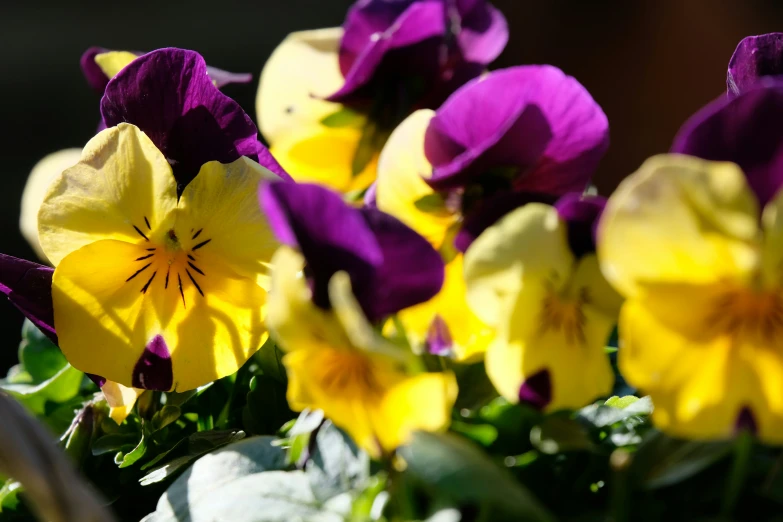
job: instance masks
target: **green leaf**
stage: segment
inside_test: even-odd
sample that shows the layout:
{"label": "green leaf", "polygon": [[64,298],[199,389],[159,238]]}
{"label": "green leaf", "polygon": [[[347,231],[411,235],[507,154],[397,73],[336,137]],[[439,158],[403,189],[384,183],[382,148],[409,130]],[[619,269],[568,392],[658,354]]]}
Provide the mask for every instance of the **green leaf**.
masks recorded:
{"label": "green leaf", "polygon": [[285,368],[282,363],[283,353],[274,341],[270,338],[264,344],[254,355],[254,359],[258,364],[265,376],[270,377],[283,384],[287,384],[287,377]]}
{"label": "green leaf", "polygon": [[410,445],[401,448],[399,452],[407,463],[407,470],[421,482],[457,502],[490,507],[496,512],[511,520],[540,521],[552,521],[552,517],[524,486],[515,481],[508,471],[495,464],[475,445],[455,435],[416,432]]}
{"label": "green leaf", "polygon": [[6,384],[0,385],[0,389],[4,390],[13,396],[23,404],[32,412],[38,415],[44,415],[47,401],[58,403],[63,403],[75,397],[79,392],[83,377],[81,372],[67,364],[60,371],[50,378],[36,385],[22,384]]}
{"label": "green leaf", "polygon": [[631,396],[621,398],[613,397],[607,400],[605,404],[596,403],[588,406],[579,411],[578,416],[597,427],[602,427],[609,426],[633,416],[650,415],[653,410],[653,404],[649,397],[633,400],[637,398]]}
{"label": "green leaf", "polygon": [[554,454],[572,451],[587,451],[593,449],[593,444],[585,427],[576,420],[560,415],[553,415],[545,418],[542,423],[532,429],[530,433],[530,438],[532,445],[544,454]]}
{"label": "green leaf", "polygon": [[[205,454],[228,444],[242,440],[245,436],[244,431],[230,430],[219,431],[197,432],[184,439],[178,441],[172,449],[159,455],[141,467],[142,471],[151,468],[150,472],[139,480],[141,485],[145,486],[163,481],[171,477],[191,462]],[[164,464],[157,465],[166,458],[172,459]]]}
{"label": "green leaf", "polygon": [[119,465],[120,468],[125,468],[130,466],[134,464],[142,458],[146,453],[148,447],[147,444],[146,437],[142,434],[141,439],[138,444],[131,452],[124,455],[120,464]]}
{"label": "green leaf", "polygon": [[363,130],[353,157],[351,167],[353,176],[356,177],[363,171],[372,160],[377,151],[377,144],[379,140],[378,135],[379,131],[377,126],[370,120],[364,125]]}
{"label": "green leaf", "polygon": [[21,483],[18,482],[12,479],[7,479],[0,490],[0,514],[5,510],[15,510],[19,503],[18,494],[23,491]]}
{"label": "green leaf", "polygon": [[123,452],[130,451],[138,445],[140,438],[140,433],[118,433],[105,435],[97,439],[91,446],[91,451],[94,456],[97,456],[109,453]]}
{"label": "green leaf", "polygon": [[[225,513],[216,515],[210,508],[211,504],[220,505],[225,509],[238,508],[240,512],[249,508],[249,503],[254,502],[260,498],[261,494],[257,492],[258,498],[238,499],[236,495],[246,495],[256,498],[256,493],[250,494],[240,482],[244,478],[260,474],[265,471],[279,470],[285,466],[285,453],[283,449],[274,445],[275,437],[252,437],[229,445],[199,458],[192,466],[176,479],[160,499],[156,511],[151,520],[157,522],[167,521],[234,520],[278,520],[266,518],[235,518]],[[314,501],[307,477],[302,472],[300,485],[310,496],[310,501]],[[264,516],[262,510],[238,513],[236,517]],[[285,489],[283,482],[288,473],[280,473],[280,487],[281,499]],[[232,502],[223,506],[223,500],[228,497],[232,497]]]}
{"label": "green leaf", "polygon": [[732,448],[733,441],[707,442],[700,442],[688,441],[671,438],[657,431],[652,431],[645,439],[634,456],[631,465],[630,472],[642,487],[649,489],[655,489],[676,484],[696,475],[729,455]]}
{"label": "green leaf", "polygon": [[324,501],[341,493],[364,488],[368,480],[370,472],[370,460],[367,454],[358,448],[351,438],[335,426],[328,420],[318,431],[315,437],[312,454],[306,465],[306,471],[314,494],[320,501]]}
{"label": "green leaf", "polygon": [[366,125],[367,117],[363,114],[347,107],[343,107],[343,108],[323,118],[320,123],[326,127],[335,128],[345,128],[343,127],[360,128]]}
{"label": "green leaf", "polygon": [[261,435],[276,433],[280,426],[295,416],[289,407],[286,398],[286,390],[284,385],[278,381],[265,375],[253,377],[250,382],[250,390],[247,394],[247,401],[242,413],[242,423],[246,432]]}
{"label": "green leaf", "polygon": [[19,359],[24,368],[30,375],[35,383],[39,383],[48,380],[60,371],[68,363],[60,349],[33,324],[29,319],[25,319],[22,329],[22,340],[19,347]]}
{"label": "green leaf", "polygon": [[181,410],[179,406],[166,404],[162,409],[156,412],[151,420],[152,430],[153,433],[162,429],[177,420],[181,415]]}
{"label": "green leaf", "polygon": [[159,501],[156,512],[145,520],[149,522],[213,522],[219,520],[238,522],[287,522],[296,521],[319,522],[344,522],[346,513],[343,509],[350,508],[350,502],[337,502],[335,506],[323,505],[318,502],[310,489],[306,474],[299,471],[286,472],[280,471],[270,471],[234,477],[228,480],[215,480],[210,490],[195,494],[191,491],[186,491],[178,504],[174,507],[170,502],[171,497],[169,491]]}
{"label": "green leaf", "polygon": [[498,431],[494,426],[487,424],[471,424],[458,421],[453,421],[451,425],[451,430],[461,434],[467,438],[486,447],[490,446],[498,437]]}
{"label": "green leaf", "polygon": [[445,202],[442,196],[438,193],[432,193],[423,196],[415,201],[414,202],[414,206],[420,211],[428,213],[435,213],[439,214],[445,212]]}

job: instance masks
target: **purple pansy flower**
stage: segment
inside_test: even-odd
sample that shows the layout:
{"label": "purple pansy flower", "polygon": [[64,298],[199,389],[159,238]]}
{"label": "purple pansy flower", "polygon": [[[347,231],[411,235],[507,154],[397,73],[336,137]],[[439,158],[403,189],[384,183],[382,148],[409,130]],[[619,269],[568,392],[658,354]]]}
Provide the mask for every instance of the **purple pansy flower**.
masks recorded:
{"label": "purple pansy flower", "polygon": [[501,53],[508,40],[508,28],[504,16],[485,0],[358,0],[349,10],[344,25],[344,32],[339,51],[340,68],[345,78],[344,85],[328,99],[344,103],[373,96],[369,94],[378,88],[404,80],[416,79],[423,82],[422,94],[428,95],[436,106],[439,90],[442,100],[450,91],[479,74]]}
{"label": "purple pansy flower", "polygon": [[318,185],[285,183],[266,183],[260,189],[260,202],[278,239],[283,243],[299,248],[307,263],[306,272],[310,276],[314,303],[323,308],[329,308],[328,285],[330,279],[337,271],[346,271],[351,279],[353,291],[368,319],[375,321],[400,310],[428,300],[440,291],[444,278],[444,265],[440,256],[426,240],[395,218],[374,208],[354,208],[346,204],[338,194]]}
{"label": "purple pansy flower", "polygon": [[738,95],[754,85],[761,77],[773,77],[783,75],[783,33],[770,33],[757,36],[747,37],[740,42],[730,60],[727,75],[727,89],[729,95]]}
{"label": "purple pansy flower", "polygon": [[205,61],[197,52],[167,47],[138,57],[108,82],[101,103],[101,115],[109,128],[125,121],[139,127],[163,153],[171,164],[180,192],[195,176],[203,164],[215,160],[227,164],[244,155],[284,178],[288,176],[258,139],[256,126],[236,102],[219,91],[209,78]]}
{"label": "purple pansy flower", "polygon": [[522,66],[496,71],[483,78],[474,80],[454,93],[436,113],[427,130],[424,150],[433,168],[433,176],[427,181],[438,190],[460,188],[486,181],[489,173],[506,177],[514,191],[559,195],[572,191],[583,191],[609,145],[608,121],[600,107],[581,84],[555,67],[546,66]]}
{"label": "purple pansy flower", "polygon": [[678,134],[671,149],[672,153],[682,153],[713,161],[729,161],[738,164],[744,172],[750,186],[762,206],[771,200],[783,185],[783,119],[783,82],[770,78],[762,78],[751,88],[732,98],[721,97],[698,112],[684,125]]}
{"label": "purple pansy flower", "polygon": [[[80,64],[84,76],[90,87],[98,93],[102,95],[110,79],[98,65],[94,58],[99,54],[110,52],[113,50],[95,46],[90,48],[81,55]],[[218,88],[235,83],[244,84],[252,82],[252,74],[248,73],[235,73],[223,70],[215,67],[207,66],[207,73]],[[132,52],[139,57],[145,53]]]}

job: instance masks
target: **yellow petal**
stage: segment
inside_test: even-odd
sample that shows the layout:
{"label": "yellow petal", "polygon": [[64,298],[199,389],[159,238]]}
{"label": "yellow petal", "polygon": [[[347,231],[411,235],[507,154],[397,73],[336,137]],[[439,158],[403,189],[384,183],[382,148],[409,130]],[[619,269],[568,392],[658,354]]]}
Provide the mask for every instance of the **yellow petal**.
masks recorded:
{"label": "yellow petal", "polygon": [[376,157],[355,177],[352,172],[352,163],[361,135],[360,129],[346,127],[340,128],[331,128],[319,125],[304,125],[285,134],[274,142],[270,151],[284,169],[298,182],[306,182],[323,184],[339,192],[344,193],[366,189],[375,179],[377,163]]}
{"label": "yellow petal", "polygon": [[111,51],[97,54],[94,59],[96,63],[107,77],[111,79],[115,76],[125,67],[133,61],[137,56],[131,52],[125,51]]}
{"label": "yellow petal", "polygon": [[72,148],[62,150],[48,155],[38,162],[32,170],[27,180],[22,197],[20,223],[20,228],[23,235],[40,259],[48,261],[39,243],[38,232],[38,213],[50,183],[65,170],[77,164],[81,157],[81,149]]}
{"label": "yellow petal", "polygon": [[124,421],[131,412],[135,403],[138,398],[145,390],[137,388],[127,387],[112,381],[106,381],[101,388],[103,394],[110,407],[110,418],[115,421],[119,426]]}
{"label": "yellow petal", "polygon": [[733,436],[739,414],[745,408],[749,409],[756,423],[760,440],[778,444],[783,442],[783,398],[779,392],[783,383],[783,362],[775,346],[765,346],[745,336],[709,335],[715,319],[709,317],[710,303],[722,288],[675,287],[646,292],[649,298],[644,301],[629,301],[623,307],[620,324],[622,338],[619,359],[620,367],[629,382],[651,395],[655,408],[652,418],[658,427],[675,436],[700,439],[715,439]]}
{"label": "yellow petal", "polygon": [[248,158],[242,157],[229,164],[224,164],[214,161],[204,164],[197,175],[183,191],[177,212],[176,228],[184,247],[186,242],[194,249],[205,241],[210,242],[199,249],[193,256],[203,258],[204,262],[224,264],[237,274],[256,278],[259,284],[265,285],[268,278],[267,266],[279,244],[271,231],[258,205],[258,188],[261,181],[279,181],[279,177]]}
{"label": "yellow petal", "polygon": [[103,239],[115,239],[137,243],[145,242],[144,235],[167,219],[177,203],[176,184],[170,166],[163,155],[137,127],[126,123],[98,133],[85,147],[79,163],[63,172],[49,186],[38,215],[40,244],[45,254],[56,267],[66,255],[85,245]]}
{"label": "yellow petal", "polygon": [[453,352],[455,360],[462,363],[471,363],[481,359],[488,345],[494,336],[494,330],[479,320],[468,305],[463,274],[463,256],[459,255],[446,264],[444,285],[439,293],[427,302],[402,310],[398,314],[411,344],[420,350],[424,349],[431,326],[436,317],[440,317],[447,325],[453,344]]}
{"label": "yellow petal", "polygon": [[452,410],[458,391],[456,379],[452,373],[423,373],[403,380],[390,389],[384,397],[377,412],[376,425],[382,427],[377,432],[380,445],[388,452],[408,442],[413,432],[417,430],[436,432],[445,431],[450,424]]}
{"label": "yellow petal", "polygon": [[280,139],[290,131],[316,124],[325,117],[339,110],[342,105],[322,100],[327,96],[337,91],[342,85],[344,80],[340,71],[337,53],[342,35],[342,27],[290,33],[270,56],[261,73],[256,100],[257,118],[261,132],[271,145],[277,146]]}
{"label": "yellow petal", "polygon": [[384,147],[379,158],[376,191],[376,201],[379,209],[394,216],[426,238],[436,248],[440,248],[446,237],[449,229],[457,220],[459,216],[444,207],[438,211],[434,210],[427,212],[416,207],[416,202],[435,193],[423,179],[432,176],[432,167],[425,157],[424,150],[424,137],[428,126],[435,113],[431,110],[422,109],[412,114],[394,130]]}
{"label": "yellow petal", "polygon": [[648,281],[666,282],[709,283],[728,278],[744,278],[756,268],[759,261],[757,240],[759,236],[757,204],[739,167],[731,163],[709,162],[686,156],[662,155],[647,160],[640,170],[625,180],[609,200],[600,225],[598,251],[604,275],[616,289],[627,297],[639,292],[639,284]]}
{"label": "yellow petal", "polygon": [[574,259],[567,242],[566,227],[553,207],[536,203],[531,203],[511,212],[485,231],[471,244],[464,257],[464,271],[467,288],[467,301],[476,315],[490,326],[505,327],[503,320],[520,299],[531,302],[531,310],[537,310],[547,292],[547,284],[557,291],[568,282]]}

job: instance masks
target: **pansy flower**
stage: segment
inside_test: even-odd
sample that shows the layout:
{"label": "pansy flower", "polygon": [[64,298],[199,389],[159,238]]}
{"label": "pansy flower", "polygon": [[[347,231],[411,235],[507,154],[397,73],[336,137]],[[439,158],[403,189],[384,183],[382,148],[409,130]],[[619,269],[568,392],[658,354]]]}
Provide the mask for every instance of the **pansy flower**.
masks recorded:
{"label": "pansy flower", "polygon": [[762,77],[770,77],[783,76],[783,33],[769,33],[761,35],[746,37],[738,45],[729,63],[727,78],[727,89],[730,96],[738,95],[755,85]]}
{"label": "pansy flower", "polygon": [[531,203],[513,211],[479,235],[466,252],[464,261],[468,303],[481,320],[495,328],[496,335],[487,349],[485,360],[487,374],[499,393],[509,401],[525,403],[537,409],[549,411],[578,408],[611,391],[614,378],[604,347],[616,323],[620,299],[601,276],[593,242],[593,228],[603,208],[604,200],[596,196],[583,196],[577,193],[565,196],[554,207],[539,203]]}
{"label": "pansy flower", "polygon": [[261,186],[260,201],[278,238],[284,245],[274,257],[272,287],[269,298],[267,323],[275,338],[287,353],[283,359],[289,378],[288,399],[292,409],[318,408],[353,437],[357,443],[375,456],[390,452],[407,441],[413,430],[443,431],[448,425],[456,393],[455,379],[451,373],[421,373],[411,352],[382,338],[371,325],[403,308],[427,300],[438,292],[443,281],[443,264],[438,254],[426,241],[396,219],[375,209],[356,209],[345,204],[337,194],[317,185],[279,183]]}
{"label": "pansy flower", "polygon": [[599,251],[603,272],[612,285],[627,298],[620,317],[620,367],[628,382],[651,395],[655,407],[652,420],[663,430],[678,436],[702,439],[726,438],[741,430],[751,430],[767,443],[783,443],[783,401],[779,390],[783,377],[783,358],[780,354],[783,310],[783,231],[780,166],[783,107],[783,88],[774,85],[753,87],[732,99],[722,98],[696,115],[682,130],[673,147],[676,152],[693,154],[705,160],[676,153],[652,158],[621,185],[610,199],[599,229]]}
{"label": "pansy flower", "polygon": [[[492,336],[490,329],[475,317],[466,304],[461,254],[482,231],[514,208],[531,201],[553,203],[561,194],[584,191],[608,144],[608,124],[605,115],[589,94],[577,81],[552,66],[523,66],[493,72],[462,87],[438,111],[421,110],[413,114],[395,130],[381,154],[374,196],[377,207],[397,217],[420,233],[441,251],[447,261],[446,280],[441,294],[418,308],[404,311],[400,316],[414,342],[427,344],[431,350],[444,338],[451,340],[450,350],[436,349],[453,355],[459,360],[471,360],[481,356]],[[444,326],[451,332],[444,337]]]}
{"label": "pansy flower", "polygon": [[147,136],[133,125],[121,124],[101,132],[87,144],[77,165],[64,171],[49,188],[39,214],[39,235],[44,252],[55,266],[51,288],[58,344],[69,362],[78,369],[127,386],[144,389],[185,391],[235,372],[261,345],[266,335],[261,314],[267,295],[261,285],[266,281],[265,261],[269,261],[276,244],[256,203],[256,190],[261,179],[277,179],[275,175],[245,157],[225,165],[215,161],[206,163],[180,196],[170,163]]}

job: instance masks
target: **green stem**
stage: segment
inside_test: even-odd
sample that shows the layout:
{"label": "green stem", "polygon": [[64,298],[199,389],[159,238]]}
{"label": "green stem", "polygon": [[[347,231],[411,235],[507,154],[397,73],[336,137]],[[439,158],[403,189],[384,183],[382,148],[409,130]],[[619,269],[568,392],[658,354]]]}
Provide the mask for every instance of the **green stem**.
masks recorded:
{"label": "green stem", "polygon": [[734,447],[734,458],[730,474],[727,483],[721,511],[722,515],[728,517],[734,510],[748,474],[749,464],[753,446],[753,436],[745,430],[737,436]]}

